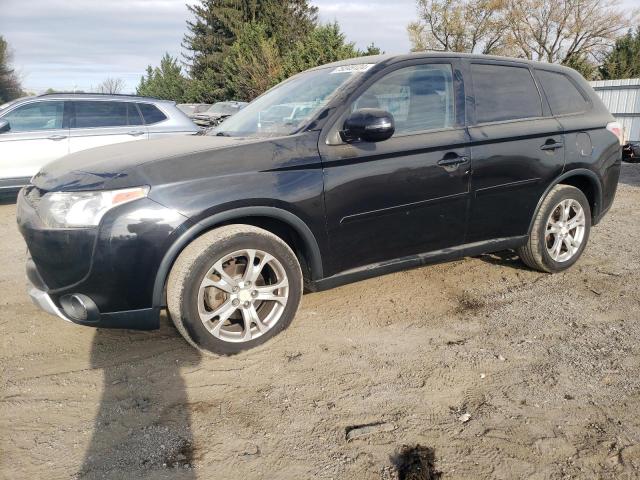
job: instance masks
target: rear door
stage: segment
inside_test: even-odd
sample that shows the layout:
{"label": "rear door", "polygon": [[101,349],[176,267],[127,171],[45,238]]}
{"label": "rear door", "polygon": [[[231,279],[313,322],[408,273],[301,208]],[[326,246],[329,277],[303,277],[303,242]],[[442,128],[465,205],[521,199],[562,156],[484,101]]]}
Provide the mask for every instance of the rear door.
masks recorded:
{"label": "rear door", "polygon": [[[378,143],[361,142],[346,144],[330,133],[328,142],[320,141],[325,181],[325,199],[328,231],[331,247],[334,271],[342,271],[366,265],[437,250],[464,243],[469,183],[468,137],[464,125],[463,84],[457,60],[412,61],[390,67],[361,88],[343,115],[360,108],[382,108],[394,114],[396,131],[392,138]],[[345,118],[341,118],[333,128],[340,129]]]}
{"label": "rear door", "polygon": [[9,122],[10,130],[0,134],[0,188],[7,188],[26,184],[29,180],[42,166],[67,154],[69,150],[69,133],[68,122],[65,116],[65,102],[61,100],[37,100],[29,103],[20,105],[3,114],[0,118]]}
{"label": "rear door", "polygon": [[562,127],[552,116],[527,65],[509,62],[476,61],[469,60],[469,70],[473,92],[469,132],[471,137],[472,181],[472,206],[467,237],[467,243],[526,235],[534,212],[540,198],[551,181],[562,172],[564,165],[564,149]]}
{"label": "rear door", "polygon": [[[551,112],[563,127],[565,148],[565,163],[568,168],[590,168],[592,164],[594,142],[592,137],[606,132],[604,122],[598,120],[596,116],[590,114],[592,104],[588,97],[571,78],[563,73],[535,68],[535,75],[547,99]],[[594,131],[593,126],[600,127]]]}
{"label": "rear door", "polygon": [[147,139],[148,133],[136,104],[132,102],[105,100],[72,100],[74,114],[70,131],[70,149],[71,153],[95,147],[117,143]]}

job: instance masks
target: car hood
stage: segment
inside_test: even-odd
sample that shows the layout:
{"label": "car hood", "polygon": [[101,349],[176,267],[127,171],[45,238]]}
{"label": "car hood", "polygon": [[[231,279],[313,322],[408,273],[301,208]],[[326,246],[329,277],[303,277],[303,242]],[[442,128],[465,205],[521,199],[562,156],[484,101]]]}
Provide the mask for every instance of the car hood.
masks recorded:
{"label": "car hood", "polygon": [[68,155],[46,165],[33,177],[32,182],[38,188],[48,191],[75,191],[105,188],[106,183],[119,178],[119,184],[126,183],[124,179],[130,170],[143,164],[201,152],[212,151],[232,147],[241,143],[247,143],[246,139],[212,136],[191,136],[174,136],[155,139],[123,143],[90,149]]}

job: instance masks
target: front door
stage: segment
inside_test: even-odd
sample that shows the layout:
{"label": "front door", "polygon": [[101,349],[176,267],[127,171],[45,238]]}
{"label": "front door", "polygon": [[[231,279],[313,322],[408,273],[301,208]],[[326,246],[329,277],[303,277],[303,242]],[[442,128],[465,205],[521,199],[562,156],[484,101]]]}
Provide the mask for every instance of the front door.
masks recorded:
{"label": "front door", "polygon": [[[324,172],[327,226],[332,256],[332,273],[459,245],[464,243],[469,185],[469,164],[468,137],[464,128],[463,89],[456,63],[444,60],[392,67],[392,71],[383,72],[351,103],[344,116],[359,108],[380,108],[393,113],[397,132],[388,140],[376,143],[321,142],[320,148]],[[342,117],[334,128],[341,128]]]}
{"label": "front door", "polygon": [[9,130],[0,134],[0,187],[9,188],[24,185],[42,166],[67,154],[69,149],[69,130],[64,118],[64,101],[39,100],[18,106],[2,115],[1,119],[9,122]]}

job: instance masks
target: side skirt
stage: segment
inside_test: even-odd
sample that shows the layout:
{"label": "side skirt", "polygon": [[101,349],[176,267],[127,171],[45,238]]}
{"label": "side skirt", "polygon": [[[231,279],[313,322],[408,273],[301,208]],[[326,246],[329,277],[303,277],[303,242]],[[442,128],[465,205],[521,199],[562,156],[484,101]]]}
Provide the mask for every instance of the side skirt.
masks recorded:
{"label": "side skirt", "polygon": [[305,290],[311,292],[318,292],[370,278],[437,263],[449,261],[465,257],[472,256],[520,247],[526,242],[528,236],[524,235],[466,244],[425,253],[373,264],[346,271],[320,280],[309,282],[305,285]]}

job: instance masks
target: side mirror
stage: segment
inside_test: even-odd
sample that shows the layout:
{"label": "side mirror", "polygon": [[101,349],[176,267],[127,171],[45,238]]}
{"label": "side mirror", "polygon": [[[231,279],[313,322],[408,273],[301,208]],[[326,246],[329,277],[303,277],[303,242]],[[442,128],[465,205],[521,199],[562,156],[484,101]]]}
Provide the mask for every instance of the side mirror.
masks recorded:
{"label": "side mirror", "polygon": [[10,125],[8,121],[6,120],[1,120],[0,118],[0,133],[2,133],[6,132],[10,130]]}
{"label": "side mirror", "polygon": [[392,137],[395,132],[395,122],[392,114],[384,110],[369,108],[362,108],[351,113],[344,123],[343,129],[340,133],[342,140],[348,143],[360,140],[367,142],[378,142],[386,140]]}

